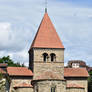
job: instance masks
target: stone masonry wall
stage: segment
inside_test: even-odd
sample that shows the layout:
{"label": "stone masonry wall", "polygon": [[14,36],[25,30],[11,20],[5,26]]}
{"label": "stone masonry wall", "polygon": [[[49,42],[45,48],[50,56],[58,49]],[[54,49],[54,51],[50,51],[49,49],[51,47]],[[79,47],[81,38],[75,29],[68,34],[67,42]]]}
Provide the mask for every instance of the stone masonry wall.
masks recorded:
{"label": "stone masonry wall", "polygon": [[28,84],[32,83],[31,82],[31,80],[29,79],[11,79],[10,90],[10,92],[16,92],[13,87],[18,84],[20,84],[24,82]]}
{"label": "stone masonry wall", "polygon": [[64,62],[64,49],[34,49],[34,61],[38,62],[40,62],[38,61],[43,62],[43,53],[47,53],[49,56],[48,61],[46,62],[51,62],[50,55],[51,53],[55,53],[56,55],[56,62]]}
{"label": "stone masonry wall", "polygon": [[33,92],[33,88],[18,88],[17,87],[16,92]]}
{"label": "stone masonry wall", "polygon": [[51,80],[52,81],[48,80],[46,81],[40,81],[36,83],[34,87],[35,87],[34,90],[34,92],[51,92],[51,88],[54,87],[55,87],[55,89],[56,91],[54,92],[66,92],[66,82],[64,81],[59,81],[61,80],[57,81]]}
{"label": "stone masonry wall", "polygon": [[67,84],[74,83],[78,84],[84,87],[85,89],[85,91],[83,92],[88,92],[88,82],[86,78],[85,81],[82,77],[82,79],[80,78],[79,80],[75,80],[77,79],[73,80],[75,79],[67,80]]}
{"label": "stone masonry wall", "polygon": [[85,92],[85,90],[81,88],[68,88],[67,87],[66,92]]}
{"label": "stone masonry wall", "polygon": [[7,79],[4,78],[0,79],[0,92],[6,92],[6,80]]}
{"label": "stone masonry wall", "polygon": [[[49,71],[53,71],[51,72],[55,73],[63,79],[64,75],[64,49],[34,49],[34,65],[33,63],[34,69],[33,67],[34,71],[33,69],[34,75],[34,79],[36,79],[36,77],[40,75],[44,72]],[[52,62],[51,63],[50,56],[51,53],[55,53],[56,55],[56,61]],[[43,53],[47,53],[49,56],[49,58],[47,62],[44,62],[43,59]]]}
{"label": "stone masonry wall", "polygon": [[34,63],[34,68],[35,66],[34,71],[34,79],[35,79],[39,76],[41,76],[44,72],[49,71],[51,71],[55,74],[59,76],[59,78],[63,79],[64,73],[64,67],[63,69],[64,63]]}

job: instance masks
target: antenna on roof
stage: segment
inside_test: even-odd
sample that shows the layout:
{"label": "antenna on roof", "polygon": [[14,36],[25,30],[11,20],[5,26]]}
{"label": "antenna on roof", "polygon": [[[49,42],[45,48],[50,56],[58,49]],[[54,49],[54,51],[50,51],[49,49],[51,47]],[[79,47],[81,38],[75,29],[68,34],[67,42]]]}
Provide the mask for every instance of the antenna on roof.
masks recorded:
{"label": "antenna on roof", "polygon": [[47,0],[45,0],[45,13],[47,13]]}

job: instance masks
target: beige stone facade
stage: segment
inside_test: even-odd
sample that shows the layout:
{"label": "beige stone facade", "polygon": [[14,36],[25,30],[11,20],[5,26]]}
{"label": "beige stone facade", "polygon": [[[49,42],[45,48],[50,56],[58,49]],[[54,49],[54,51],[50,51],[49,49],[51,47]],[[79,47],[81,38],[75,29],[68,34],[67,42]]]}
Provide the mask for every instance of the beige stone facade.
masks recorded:
{"label": "beige stone facade", "polygon": [[68,88],[67,87],[66,92],[85,92],[84,88]]}
{"label": "beige stone facade", "polygon": [[52,72],[60,77],[62,78],[60,79],[64,79],[64,66],[63,68],[64,63],[34,63],[35,68],[34,71],[34,75],[35,73],[34,78],[35,79],[39,76],[43,74],[44,72],[49,71],[54,71]]}
{"label": "beige stone facade", "polygon": [[[33,65],[33,67],[34,79],[37,79],[35,78],[43,73],[43,72],[48,71],[52,71],[58,75],[60,75],[60,76],[63,80],[64,76],[64,49],[34,49],[33,54],[33,59],[34,57],[33,61],[31,61],[28,63],[33,62],[35,63],[31,65]],[[47,53],[48,54],[48,58],[46,62],[43,61],[43,53]],[[52,63],[51,60],[50,54],[53,53],[57,56],[56,57],[55,59]]]}
{"label": "beige stone facade", "polygon": [[[20,78],[22,79],[18,79],[12,78],[11,81],[10,88],[9,92],[14,92],[12,91],[16,92],[17,91],[13,88],[17,85],[23,83],[31,84],[31,79],[29,79],[25,78],[27,79]],[[18,89],[19,90],[22,88]],[[19,91],[18,90],[18,92],[19,92]],[[22,91],[21,90],[21,92],[22,92]],[[24,92],[25,92],[25,91],[24,90]]]}
{"label": "beige stone facade", "polygon": [[51,88],[55,87],[55,92],[66,92],[66,84],[65,80],[41,80],[43,81],[39,81],[35,82],[34,87],[34,92],[51,92]]}
{"label": "beige stone facade", "polygon": [[17,87],[16,92],[34,92],[33,89],[34,88],[18,88]]}
{"label": "beige stone facade", "polygon": [[[81,85],[83,88],[84,86],[84,92],[88,92],[88,82],[87,78],[69,78],[71,79],[68,78],[66,82],[67,82],[67,84],[75,83]],[[80,91],[79,90],[79,92],[80,92]]]}
{"label": "beige stone facade", "polygon": [[49,57],[48,58],[47,62],[51,62],[51,59],[50,54],[53,53],[56,55],[56,59],[55,62],[64,62],[64,49],[52,49],[54,48],[49,49],[51,48],[47,49],[49,48],[41,49],[43,48],[39,49],[35,48],[34,51],[34,62],[40,62],[38,61],[43,62],[43,53],[47,53]]}

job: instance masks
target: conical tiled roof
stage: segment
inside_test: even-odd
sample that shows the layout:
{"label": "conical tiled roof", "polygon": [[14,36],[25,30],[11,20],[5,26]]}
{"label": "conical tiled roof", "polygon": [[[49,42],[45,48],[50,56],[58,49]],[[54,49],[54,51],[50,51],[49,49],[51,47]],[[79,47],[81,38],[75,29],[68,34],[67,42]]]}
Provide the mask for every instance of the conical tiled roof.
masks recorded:
{"label": "conical tiled roof", "polygon": [[64,47],[55,29],[48,15],[48,13],[45,13],[41,23],[35,37],[31,46],[31,48],[64,48]]}

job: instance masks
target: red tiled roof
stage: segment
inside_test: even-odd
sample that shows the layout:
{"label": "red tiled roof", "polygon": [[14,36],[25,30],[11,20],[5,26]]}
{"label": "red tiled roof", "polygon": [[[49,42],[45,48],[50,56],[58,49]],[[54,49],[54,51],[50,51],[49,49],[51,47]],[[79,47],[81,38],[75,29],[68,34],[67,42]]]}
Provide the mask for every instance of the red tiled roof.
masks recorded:
{"label": "red tiled roof", "polygon": [[40,26],[34,39],[30,49],[33,48],[64,48],[64,47],[55,29],[47,13],[45,13],[45,14],[40,25]]}
{"label": "red tiled roof", "polygon": [[2,74],[6,74],[6,73],[1,67],[0,69],[0,73]]}
{"label": "red tiled roof", "polygon": [[87,68],[64,68],[64,77],[89,77],[89,75],[86,69]]}
{"label": "red tiled roof", "polygon": [[33,87],[31,84],[23,83],[19,84],[18,84],[13,87],[15,88],[29,88]]}
{"label": "red tiled roof", "polygon": [[7,67],[7,64],[5,63],[0,63],[0,67]]}
{"label": "red tiled roof", "polygon": [[8,66],[7,71],[10,76],[33,76],[33,75],[32,71],[25,67],[9,67]]}
{"label": "red tiled roof", "polygon": [[60,76],[50,71],[47,71],[41,74],[42,75],[37,76],[37,80],[46,79],[62,79]]}
{"label": "red tiled roof", "polygon": [[71,84],[67,84],[67,88],[84,88],[84,87],[78,84],[72,83]]}
{"label": "red tiled roof", "polygon": [[[86,69],[87,68],[64,68],[64,77],[89,77],[89,75]],[[33,76],[33,75],[32,71],[25,67],[9,67],[8,66],[7,71],[10,76]],[[50,71],[47,71],[38,76],[38,79],[61,79],[61,77],[54,73]],[[1,69],[0,67],[0,71],[5,72]]]}

